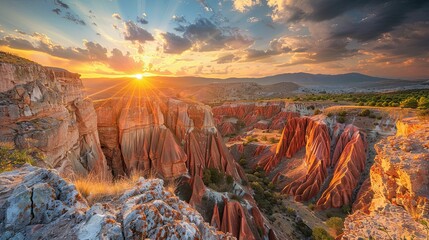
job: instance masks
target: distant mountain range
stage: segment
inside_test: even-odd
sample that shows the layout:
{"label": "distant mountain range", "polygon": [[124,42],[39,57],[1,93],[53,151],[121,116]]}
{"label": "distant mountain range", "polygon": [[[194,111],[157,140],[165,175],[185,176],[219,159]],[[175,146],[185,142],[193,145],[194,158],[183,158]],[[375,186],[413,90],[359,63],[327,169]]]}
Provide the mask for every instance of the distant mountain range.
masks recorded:
{"label": "distant mountain range", "polygon": [[[310,89],[310,91],[335,90],[341,89],[347,91],[361,90],[370,91],[375,91],[383,89],[393,89],[406,87],[411,89],[414,86],[420,86],[427,83],[428,80],[405,80],[374,77],[358,73],[352,73],[333,75],[301,73],[287,73],[257,78],[229,78],[225,79],[215,78],[193,77],[194,76],[184,77],[156,76],[144,78],[158,88],[178,88],[180,89],[206,85],[228,84],[237,83],[255,83],[259,85],[271,85],[281,83],[293,83],[303,88]],[[82,80],[89,93],[102,90],[116,84],[118,85],[125,84],[136,79],[130,78],[90,78]]]}

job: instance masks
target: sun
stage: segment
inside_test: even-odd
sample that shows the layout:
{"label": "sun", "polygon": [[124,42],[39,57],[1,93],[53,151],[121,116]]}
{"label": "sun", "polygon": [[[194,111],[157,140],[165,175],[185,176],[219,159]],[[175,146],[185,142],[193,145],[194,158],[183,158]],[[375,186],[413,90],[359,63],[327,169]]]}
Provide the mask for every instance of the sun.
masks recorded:
{"label": "sun", "polygon": [[137,74],[134,76],[137,80],[141,81],[139,80],[143,80],[143,74]]}

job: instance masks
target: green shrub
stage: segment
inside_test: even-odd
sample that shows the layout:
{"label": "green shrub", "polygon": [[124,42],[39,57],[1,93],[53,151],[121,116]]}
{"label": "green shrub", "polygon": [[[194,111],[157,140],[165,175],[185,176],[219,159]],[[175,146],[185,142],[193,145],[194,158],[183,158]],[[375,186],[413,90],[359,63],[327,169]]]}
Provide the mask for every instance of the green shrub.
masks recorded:
{"label": "green shrub", "polygon": [[280,142],[278,141],[280,140],[275,139],[277,138],[271,137],[269,140],[270,143],[273,144]]}
{"label": "green shrub", "polygon": [[234,180],[232,176],[228,175],[227,174],[226,179],[227,184],[233,184]]}
{"label": "green shrub", "polygon": [[400,106],[404,108],[417,108],[419,103],[418,102],[415,98],[408,98],[406,99],[400,103]]}
{"label": "green shrub", "polygon": [[334,115],[332,113],[328,113],[327,116],[328,117],[332,117]]}
{"label": "green shrub", "polygon": [[0,145],[0,173],[5,171],[9,171],[21,166],[25,164],[26,163],[33,164],[34,160],[31,154],[37,154],[35,151],[23,150],[14,149],[12,146],[10,146],[3,144],[5,145]]}
{"label": "green shrub", "polygon": [[333,239],[324,228],[318,227],[317,227],[312,230],[312,238],[315,240],[333,240]]}
{"label": "green shrub", "polygon": [[419,99],[418,104],[418,108],[421,109],[429,109],[429,98],[423,97],[423,96]]}
{"label": "green shrub", "polygon": [[326,221],[326,225],[330,228],[334,230],[336,230],[335,231],[337,235],[342,233],[343,232],[344,220],[338,217],[331,217]]}
{"label": "green shrub", "polygon": [[347,116],[347,112],[345,111],[340,111],[338,114],[338,115],[343,117]]}
{"label": "green shrub", "polygon": [[370,115],[371,113],[372,112],[368,109],[365,109],[361,111],[358,115],[359,116],[366,117]]}
{"label": "green shrub", "polygon": [[346,118],[344,116],[340,116],[337,118],[337,122],[341,123],[345,123],[346,122]]}
{"label": "green shrub", "polygon": [[351,212],[351,206],[349,205],[343,205],[341,208],[342,212],[345,214],[350,214]]}

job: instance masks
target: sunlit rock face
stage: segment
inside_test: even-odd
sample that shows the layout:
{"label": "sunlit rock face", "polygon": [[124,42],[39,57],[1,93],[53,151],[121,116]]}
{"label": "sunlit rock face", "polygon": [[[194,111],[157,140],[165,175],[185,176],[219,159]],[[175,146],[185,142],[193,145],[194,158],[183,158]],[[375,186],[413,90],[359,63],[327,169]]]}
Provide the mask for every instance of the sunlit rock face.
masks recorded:
{"label": "sunlit rock face", "polygon": [[353,207],[354,213],[346,218],[344,239],[352,239],[357,236],[361,237],[386,238],[386,230],[393,239],[398,239],[415,235],[415,239],[426,239],[426,230],[420,222],[422,220],[428,221],[429,215],[429,189],[429,123],[422,120],[413,118],[414,119],[404,119],[397,122],[397,134],[381,141],[375,145],[377,155],[370,171],[370,178],[364,184]]}
{"label": "sunlit rock face", "polygon": [[[316,199],[318,209],[336,208],[353,203],[353,193],[358,187],[362,172],[364,171],[367,158],[367,145],[366,134],[355,126],[336,123],[333,119],[320,115],[308,117],[304,115],[311,115],[315,108],[302,104],[269,102],[258,106],[254,103],[227,104],[214,108],[215,116],[222,126],[233,117],[243,122],[248,129],[255,128],[274,130],[283,128],[279,143],[270,145],[262,143],[248,144],[233,143],[230,149],[236,159],[246,155],[249,160],[247,165],[254,168],[263,168],[277,185],[283,188],[282,192],[293,196],[296,201],[306,201]],[[261,118],[267,124],[263,126]],[[278,109],[272,106],[281,106]],[[245,119],[252,119],[250,122]]]}
{"label": "sunlit rock face", "polygon": [[192,178],[196,175],[202,176],[202,171],[206,168],[215,168],[238,180],[240,178],[236,163],[223,142],[220,134],[215,126],[210,107],[201,104],[184,102],[179,100],[158,97],[150,100],[145,98],[130,97],[118,99],[104,100],[96,102],[96,109],[98,116],[98,126],[102,147],[115,175],[119,175],[136,171],[154,170],[165,178],[177,177],[188,173]]}
{"label": "sunlit rock face", "polygon": [[0,239],[58,239],[66,237],[70,239],[236,239],[230,235],[218,231],[203,220],[202,216],[188,204],[180,200],[173,194],[165,190],[163,186],[163,180],[157,179],[148,180],[143,178],[139,180],[134,188],[124,193],[118,201],[103,204],[97,203],[91,206],[83,199],[74,186],[61,178],[55,170],[49,170],[25,165],[23,168],[13,171],[0,174]]}
{"label": "sunlit rock face", "polygon": [[18,65],[7,63],[0,63],[0,141],[12,143],[19,148],[34,148],[46,155],[45,164],[49,167],[55,168],[62,174],[70,176],[75,174],[86,175],[89,171],[94,171],[106,177],[110,175],[106,162],[100,147],[97,129],[97,118],[91,101],[85,98],[82,83],[78,75],[61,69],[43,67],[37,64]]}
{"label": "sunlit rock face", "polygon": [[239,125],[243,123],[245,128],[271,129],[274,130],[282,129],[288,119],[299,116],[299,110],[284,102],[263,102],[261,103],[242,103],[226,104],[219,106],[213,108],[213,113],[218,127],[221,131],[222,135],[224,136],[236,133],[238,127],[244,127]]}

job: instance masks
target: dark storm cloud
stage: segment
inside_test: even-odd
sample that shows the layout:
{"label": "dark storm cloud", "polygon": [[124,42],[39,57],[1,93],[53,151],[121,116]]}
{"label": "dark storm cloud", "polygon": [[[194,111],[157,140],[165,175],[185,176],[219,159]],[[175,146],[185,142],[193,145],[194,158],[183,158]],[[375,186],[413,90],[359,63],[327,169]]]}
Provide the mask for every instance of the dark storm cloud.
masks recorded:
{"label": "dark storm cloud", "polygon": [[404,58],[411,57],[429,57],[429,22],[425,21],[420,22],[412,24],[406,24],[396,29],[390,33],[383,35],[379,40],[372,43],[367,46],[368,50],[369,50],[389,56],[404,57]]}
{"label": "dark storm cloud", "polygon": [[[183,33],[182,37],[171,33],[163,34],[165,42],[164,49],[169,49],[167,53],[180,53],[186,50],[184,46],[200,52],[221,50],[224,49],[239,49],[248,47],[254,43],[254,40],[240,33],[238,29],[226,27],[221,27],[215,24],[207,18],[199,18],[193,23],[179,26],[176,30]],[[181,46],[177,51],[173,50],[178,46]],[[175,45],[170,45],[171,44],[177,44]]]}
{"label": "dark storm cloud", "polygon": [[[331,35],[338,38],[343,37],[350,37],[362,41],[367,41],[377,39],[382,34],[392,31],[396,27],[408,22],[410,15],[414,13],[417,10],[421,11],[426,8],[426,14],[429,10],[428,1],[392,1],[373,7],[365,18],[359,21],[339,21],[337,27],[335,27]],[[429,20],[429,16],[427,16],[425,20]],[[422,9],[419,9],[425,5],[427,6]]]}
{"label": "dark storm cloud", "polygon": [[233,49],[247,47],[251,45],[254,41],[238,32],[236,29],[224,28],[219,27],[209,20],[205,18],[199,18],[192,24],[186,26],[183,35],[196,45],[195,48],[199,51],[211,51],[223,49]]}
{"label": "dark storm cloud", "polygon": [[146,19],[139,17],[137,17],[137,22],[144,25],[149,23],[148,22]]}
{"label": "dark storm cloud", "polygon": [[125,25],[125,33],[124,31],[125,40],[134,41],[138,42],[142,44],[143,44],[147,41],[152,41],[154,40],[153,36],[149,32],[142,28],[138,26],[133,22],[132,21],[128,21],[124,23]]}
{"label": "dark storm cloud", "polygon": [[55,5],[56,5],[60,7],[65,9],[69,9],[69,5],[65,3],[60,0],[56,0],[54,1]]}
{"label": "dark storm cloud", "polygon": [[164,46],[163,44],[163,49],[165,53],[179,54],[187,50],[192,46],[192,42],[186,38],[177,35],[173,33],[165,33],[161,34],[165,42]]}
{"label": "dark storm cloud", "polygon": [[53,9],[52,8],[52,12],[56,13],[58,15],[62,14],[61,13],[61,9],[57,8]]}
{"label": "dark storm cloud", "polygon": [[429,20],[427,13],[429,10],[429,1],[425,0],[365,0],[355,1],[333,0],[320,0],[316,1],[312,0],[294,0],[282,5],[270,5],[274,10],[273,17],[277,20],[285,20],[289,22],[309,21],[310,22],[319,22],[332,20],[333,28],[331,32],[332,37],[336,38],[349,37],[362,41],[367,41],[375,39],[384,33],[392,31],[396,27],[404,23],[414,14],[416,10],[426,9],[426,20]]}

